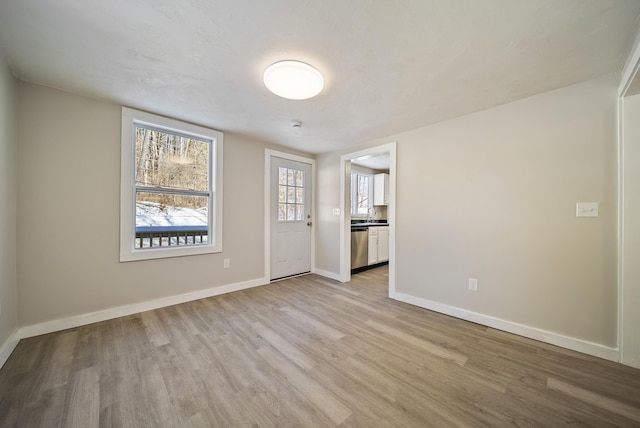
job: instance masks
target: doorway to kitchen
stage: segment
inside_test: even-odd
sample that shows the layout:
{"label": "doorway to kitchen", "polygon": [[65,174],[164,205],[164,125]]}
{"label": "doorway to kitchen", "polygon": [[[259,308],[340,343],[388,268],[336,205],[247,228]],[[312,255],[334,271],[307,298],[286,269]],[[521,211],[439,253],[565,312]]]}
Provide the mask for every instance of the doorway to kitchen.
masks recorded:
{"label": "doorway to kitchen", "polygon": [[[364,234],[360,229],[374,228],[375,235],[367,233],[367,246],[375,250],[375,254],[367,255],[367,266],[388,262],[389,295],[395,294],[395,262],[396,172],[396,143],[394,142],[346,154],[341,156],[341,200],[340,257],[340,279],[344,282],[350,282],[352,271],[352,253],[357,256],[360,250],[360,257],[355,257],[356,263],[363,264],[362,248],[352,248],[352,219],[354,224],[354,233],[360,238],[354,245],[364,245]],[[383,198],[387,198],[377,206],[372,203],[373,197]],[[375,176],[383,175],[379,177],[378,186],[379,195],[375,194]],[[382,251],[377,251],[380,247],[379,231],[382,231]],[[355,177],[352,183],[352,172]]]}

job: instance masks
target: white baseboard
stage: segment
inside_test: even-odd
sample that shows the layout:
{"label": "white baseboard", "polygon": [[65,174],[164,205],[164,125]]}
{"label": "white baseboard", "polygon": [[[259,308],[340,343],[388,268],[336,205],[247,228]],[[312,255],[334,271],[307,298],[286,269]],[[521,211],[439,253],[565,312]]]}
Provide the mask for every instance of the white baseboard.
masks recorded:
{"label": "white baseboard", "polygon": [[528,326],[482,314],[451,306],[437,302],[401,293],[395,292],[391,298],[423,308],[461,319],[543,342],[612,361],[619,362],[619,350],[595,343]]}
{"label": "white baseboard", "polygon": [[16,335],[18,339],[26,338],[90,324],[146,311],[188,302],[201,299],[268,284],[269,280],[265,278],[258,279],[215,287],[203,290],[162,298],[140,303],[122,306],[80,315],[23,327],[18,330]]}
{"label": "white baseboard", "polygon": [[342,282],[340,275],[333,272],[328,271],[320,269],[314,268],[313,273],[321,276],[341,282]]}
{"label": "white baseboard", "polygon": [[0,347],[0,367],[1,369],[19,342],[20,338],[18,335],[18,330],[16,329],[5,341]]}
{"label": "white baseboard", "polygon": [[[77,327],[124,316],[210,297],[264,285],[270,282],[266,277],[253,280],[231,284],[135,304],[122,306],[104,310],[23,327],[16,330],[0,347],[0,368],[3,366],[21,339]],[[619,362],[619,352],[617,348],[611,348],[595,343],[504,320],[436,302],[397,292],[390,296],[391,298],[420,307],[515,334],[609,360]],[[314,269],[314,273],[332,279],[340,281],[339,275],[328,271]]]}

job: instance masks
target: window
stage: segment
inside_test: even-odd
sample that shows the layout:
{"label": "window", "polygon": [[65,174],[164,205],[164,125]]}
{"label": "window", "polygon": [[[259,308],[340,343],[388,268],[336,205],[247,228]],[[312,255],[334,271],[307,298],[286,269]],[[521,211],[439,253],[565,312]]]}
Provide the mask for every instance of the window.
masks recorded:
{"label": "window", "polygon": [[120,261],[140,260],[209,253],[222,251],[221,221],[222,205],[222,152],[223,134],[216,131],[123,107],[122,120]]}
{"label": "window", "polygon": [[373,190],[373,174],[364,173],[359,171],[351,171],[351,215],[360,215],[367,216],[369,208],[372,208]]}
{"label": "window", "polygon": [[300,170],[289,168],[279,167],[279,183],[278,192],[279,190],[278,219],[279,222],[304,221],[304,172]]}

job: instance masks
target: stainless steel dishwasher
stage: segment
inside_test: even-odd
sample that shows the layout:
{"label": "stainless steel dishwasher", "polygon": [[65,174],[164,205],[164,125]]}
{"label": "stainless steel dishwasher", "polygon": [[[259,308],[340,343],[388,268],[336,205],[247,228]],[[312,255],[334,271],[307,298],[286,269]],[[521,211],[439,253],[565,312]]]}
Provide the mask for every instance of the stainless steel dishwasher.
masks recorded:
{"label": "stainless steel dishwasher", "polygon": [[368,227],[352,227],[351,232],[351,270],[358,268],[363,267],[368,265]]}

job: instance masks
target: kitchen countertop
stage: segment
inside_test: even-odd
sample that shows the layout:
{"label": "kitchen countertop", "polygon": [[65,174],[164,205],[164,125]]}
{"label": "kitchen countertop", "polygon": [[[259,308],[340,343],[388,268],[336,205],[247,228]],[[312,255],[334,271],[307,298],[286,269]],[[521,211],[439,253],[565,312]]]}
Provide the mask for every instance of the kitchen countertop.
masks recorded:
{"label": "kitchen countertop", "polygon": [[350,227],[375,227],[388,226],[390,225],[386,222],[360,222],[356,223],[352,223]]}

